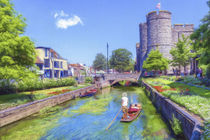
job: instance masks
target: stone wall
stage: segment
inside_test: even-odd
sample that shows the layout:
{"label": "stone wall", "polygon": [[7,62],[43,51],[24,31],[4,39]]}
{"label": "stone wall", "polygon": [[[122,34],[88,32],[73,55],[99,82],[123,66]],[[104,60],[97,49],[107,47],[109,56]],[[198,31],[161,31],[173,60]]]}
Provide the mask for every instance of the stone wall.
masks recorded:
{"label": "stone wall", "polygon": [[192,140],[199,140],[201,136],[202,132],[201,127],[202,129],[203,124],[197,119],[191,115],[169,99],[163,96],[155,90],[149,85],[142,81],[142,84],[150,94],[148,94],[149,97],[152,101],[155,106],[156,106],[157,110],[159,110],[163,116],[169,123],[173,120],[173,116],[177,118],[181,123],[181,126],[183,130],[183,133],[187,139]]}
{"label": "stone wall", "polygon": [[178,39],[182,38],[182,33],[185,37],[188,36],[189,36],[193,33],[194,29],[194,25],[192,24],[174,24],[172,28],[172,35],[173,45],[178,42]]}
{"label": "stone wall", "polygon": [[18,107],[15,107],[0,111],[0,127],[4,126],[11,123],[19,120],[29,116],[37,112],[46,107],[51,107],[62,103],[72,99],[79,96],[82,93],[86,92],[87,90],[94,89],[96,85],[92,85],[84,88],[73,91],[68,92],[63,94],[57,95],[40,100],[17,106]]}

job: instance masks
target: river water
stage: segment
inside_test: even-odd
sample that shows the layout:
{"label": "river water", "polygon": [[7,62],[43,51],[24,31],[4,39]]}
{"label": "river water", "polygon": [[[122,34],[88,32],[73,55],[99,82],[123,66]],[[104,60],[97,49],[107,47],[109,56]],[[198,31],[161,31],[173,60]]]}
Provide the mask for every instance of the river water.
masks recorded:
{"label": "river water", "polygon": [[[82,139],[87,140],[130,140],[143,139],[147,140],[154,139],[173,139],[169,131],[167,125],[163,121],[160,116],[156,111],[150,100],[148,99],[143,90],[139,87],[123,87],[119,88],[107,88],[103,90],[98,93],[93,97],[80,99],[76,99],[57,106],[55,107],[42,110],[38,113],[19,121],[1,128],[0,129],[0,139],[5,140],[36,140],[40,139],[43,140],[47,139],[52,140],[78,140]],[[130,103],[142,103],[142,111],[140,115],[137,119],[130,123],[125,123],[119,122],[122,116],[121,112],[108,130],[105,130],[106,128],[113,119],[120,109],[122,92],[127,92]]]}

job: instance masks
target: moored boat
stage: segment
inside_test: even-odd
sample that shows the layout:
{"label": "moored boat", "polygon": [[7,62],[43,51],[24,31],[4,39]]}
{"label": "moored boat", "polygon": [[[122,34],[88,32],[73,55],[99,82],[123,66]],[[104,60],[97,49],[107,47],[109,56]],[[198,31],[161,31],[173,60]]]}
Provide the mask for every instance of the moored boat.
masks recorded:
{"label": "moored boat", "polygon": [[140,113],[142,109],[141,104],[131,104],[128,110],[128,117],[126,118],[121,118],[121,120],[119,121],[124,122],[130,122],[137,118]]}
{"label": "moored boat", "polygon": [[85,97],[89,97],[94,95],[95,93],[96,95],[97,89],[93,89],[91,90],[90,90],[81,95],[80,94],[80,98]]}

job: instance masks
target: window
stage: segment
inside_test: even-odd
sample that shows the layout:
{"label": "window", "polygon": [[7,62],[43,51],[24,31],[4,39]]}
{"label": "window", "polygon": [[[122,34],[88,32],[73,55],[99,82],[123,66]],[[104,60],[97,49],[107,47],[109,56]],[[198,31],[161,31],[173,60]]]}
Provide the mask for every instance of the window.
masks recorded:
{"label": "window", "polygon": [[61,78],[64,77],[64,72],[62,71],[60,71],[60,76]]}
{"label": "window", "polygon": [[54,61],[54,68],[59,68],[59,61]]}
{"label": "window", "polygon": [[45,48],[45,57],[49,56],[47,54],[47,50],[49,49]]}
{"label": "window", "polygon": [[44,59],[44,67],[50,67],[50,63],[49,59]]}

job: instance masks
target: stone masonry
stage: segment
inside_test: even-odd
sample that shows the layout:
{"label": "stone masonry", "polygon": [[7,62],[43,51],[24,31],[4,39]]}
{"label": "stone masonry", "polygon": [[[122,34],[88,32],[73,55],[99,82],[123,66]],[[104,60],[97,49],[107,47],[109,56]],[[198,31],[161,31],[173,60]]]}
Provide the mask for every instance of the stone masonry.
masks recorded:
{"label": "stone masonry", "polygon": [[159,49],[159,50],[163,55],[165,57],[169,59],[171,59],[170,51],[173,46],[175,46],[175,45],[182,36],[183,33],[186,37],[192,34],[194,30],[194,25],[192,24],[176,24],[172,25],[171,22],[171,12],[163,10],[159,10],[161,11],[153,11],[147,14],[146,19],[146,23],[140,23],[139,25],[140,39],[140,48],[136,50],[137,57],[135,57],[140,59],[136,59],[136,70],[138,71],[142,71],[143,62],[147,57],[149,53],[152,49]]}

